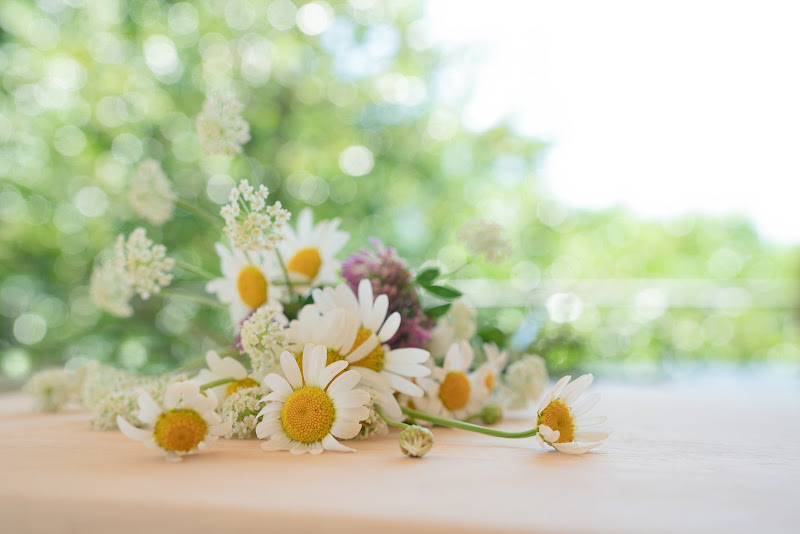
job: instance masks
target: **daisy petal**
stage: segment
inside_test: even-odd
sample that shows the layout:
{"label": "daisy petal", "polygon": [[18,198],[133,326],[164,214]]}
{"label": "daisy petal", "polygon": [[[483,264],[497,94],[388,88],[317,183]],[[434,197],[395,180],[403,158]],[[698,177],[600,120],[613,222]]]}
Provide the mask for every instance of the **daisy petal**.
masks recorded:
{"label": "daisy petal", "polygon": [[328,384],[348,366],[348,362],[345,360],[340,360],[330,364],[320,372],[319,381],[319,386],[323,389],[327,388]]}
{"label": "daisy petal", "polygon": [[319,382],[320,374],[325,366],[327,351],[325,346],[321,345],[317,345],[307,344],[304,349],[303,358],[303,376],[305,384],[319,387],[323,387]]}
{"label": "daisy petal", "polygon": [[324,437],[322,441],[322,445],[326,450],[340,452],[356,452],[355,450],[345,446],[340,443],[330,434],[329,434]]}
{"label": "daisy petal", "polygon": [[232,427],[232,422],[233,421],[229,420],[222,423],[209,427],[209,433],[213,436],[223,436],[227,434],[231,431]]}
{"label": "daisy petal", "polygon": [[384,375],[388,378],[391,385],[394,390],[407,395],[415,397],[421,397],[424,393],[421,387],[406,379],[392,373],[387,373]]}
{"label": "daisy petal", "polygon": [[350,439],[356,436],[361,431],[361,424],[357,422],[355,423],[351,422],[335,421],[330,432],[335,437],[345,439]]}
{"label": "daisy petal", "polygon": [[557,443],[553,444],[553,447],[560,452],[571,454],[582,454],[599,446],[603,443],[602,442],[590,443],[582,443],[571,442],[567,443]]}
{"label": "daisy petal", "polygon": [[348,390],[352,390],[361,379],[361,375],[355,370],[348,370],[343,373],[333,380],[328,387],[327,392],[328,396],[334,398]]}
{"label": "daisy petal", "polygon": [[280,360],[283,371],[288,382],[295,390],[303,387],[303,378],[295,357],[287,351],[284,351],[281,355]]}
{"label": "daisy petal", "polygon": [[117,425],[119,429],[124,435],[133,440],[144,442],[152,437],[152,431],[137,428],[132,425],[126,420],[122,416],[118,415],[116,419]]}
{"label": "daisy petal", "polygon": [[570,412],[573,418],[577,418],[587,412],[593,407],[595,406],[600,399],[600,395],[596,393],[589,395],[583,397],[576,402],[575,405],[570,408]]}
{"label": "daisy petal", "polygon": [[575,440],[581,442],[596,442],[605,440],[609,436],[610,432],[608,429],[588,430],[580,429],[575,432],[574,437]]}
{"label": "daisy petal", "polygon": [[139,420],[148,425],[154,425],[159,414],[161,413],[161,409],[148,393],[144,392],[138,397],[139,412],[137,416]]}
{"label": "daisy petal", "polygon": [[277,374],[273,373],[266,376],[263,381],[263,384],[273,392],[269,395],[278,394],[287,398],[294,391],[285,378]]}
{"label": "daisy petal", "polygon": [[398,330],[401,323],[401,315],[397,312],[393,312],[386,320],[378,332],[378,336],[381,342],[385,342],[392,338]]}
{"label": "daisy petal", "polygon": [[564,390],[557,396],[569,407],[591,384],[594,378],[592,374],[588,374],[580,377],[564,388]]}
{"label": "daisy petal", "polygon": [[337,409],[342,408],[358,407],[363,406],[370,401],[370,396],[367,391],[360,389],[352,389],[352,390],[341,392],[335,396],[331,396]]}
{"label": "daisy petal", "polygon": [[262,450],[269,451],[274,451],[285,450],[289,449],[290,441],[288,437],[282,436],[277,436],[269,440],[262,442],[261,445]]}
{"label": "daisy petal", "polygon": [[369,316],[364,322],[364,327],[374,332],[378,331],[385,319],[389,304],[388,297],[385,295],[379,295],[375,300]]}

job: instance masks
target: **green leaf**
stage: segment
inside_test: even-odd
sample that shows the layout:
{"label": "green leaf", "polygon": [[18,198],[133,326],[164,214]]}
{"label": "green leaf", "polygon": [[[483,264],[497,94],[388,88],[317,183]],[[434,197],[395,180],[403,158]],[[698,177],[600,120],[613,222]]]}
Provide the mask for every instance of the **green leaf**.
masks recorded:
{"label": "green leaf", "polygon": [[445,304],[436,306],[429,308],[425,310],[425,315],[432,319],[437,319],[445,314],[451,307],[451,303],[447,303]]}
{"label": "green leaf", "polygon": [[449,286],[437,285],[429,285],[421,284],[426,290],[435,295],[441,298],[446,299],[452,299],[460,297],[463,293],[456,289]]}
{"label": "green leaf", "polygon": [[423,270],[417,274],[416,278],[416,282],[421,285],[428,285],[432,284],[441,273],[439,269],[434,267],[430,267]]}

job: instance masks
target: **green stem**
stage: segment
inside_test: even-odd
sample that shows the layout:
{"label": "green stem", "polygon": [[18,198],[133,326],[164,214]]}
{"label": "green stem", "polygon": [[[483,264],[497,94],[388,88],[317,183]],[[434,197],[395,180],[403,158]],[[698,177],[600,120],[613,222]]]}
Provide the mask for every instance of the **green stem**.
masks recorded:
{"label": "green stem", "polygon": [[244,150],[240,153],[248,165],[253,181],[252,185],[257,186],[261,183],[257,176],[254,168],[250,159],[247,155]]}
{"label": "green stem", "polygon": [[185,211],[201,218],[217,229],[220,225],[220,219],[211,215],[211,214],[200,208],[182,199],[178,199],[175,205]]}
{"label": "green stem", "polygon": [[165,288],[161,293],[164,297],[170,297],[179,298],[191,302],[215,308],[227,309],[227,306],[215,300],[202,296],[179,292]]}
{"label": "green stem", "polygon": [[206,271],[201,268],[194,266],[181,260],[175,259],[175,265],[181,269],[206,279],[209,280],[216,278],[214,275]]}
{"label": "green stem", "polygon": [[292,296],[293,298],[296,294],[289,276],[289,274],[281,254],[276,247],[275,252],[284,275],[286,281],[286,285],[288,286],[291,298]]}
{"label": "green stem", "polygon": [[400,422],[394,421],[388,418],[382,410],[378,404],[374,404],[374,408],[377,414],[391,427],[403,429],[409,428],[410,425]]}
{"label": "green stem", "polygon": [[459,271],[471,263],[472,262],[468,260],[463,264],[449,273],[442,274],[439,278],[442,279],[446,279],[451,277]]}
{"label": "green stem", "polygon": [[200,386],[200,390],[202,391],[218,386],[234,382],[237,380],[231,377],[227,377],[229,378],[224,378],[209,382],[204,384]]}
{"label": "green stem", "polygon": [[536,428],[520,432],[509,432],[493,429],[470,423],[436,416],[401,406],[402,412],[412,418],[425,420],[439,425],[464,430],[475,432],[496,437],[511,438],[525,438],[534,436],[538,433],[538,429]]}

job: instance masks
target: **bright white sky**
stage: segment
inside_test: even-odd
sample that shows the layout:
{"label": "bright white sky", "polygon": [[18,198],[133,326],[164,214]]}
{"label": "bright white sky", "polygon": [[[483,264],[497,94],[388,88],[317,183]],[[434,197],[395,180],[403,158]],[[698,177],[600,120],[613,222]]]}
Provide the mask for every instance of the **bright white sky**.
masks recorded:
{"label": "bright white sky", "polygon": [[554,195],[571,205],[592,208],[623,204],[646,217],[660,217],[695,211],[713,214],[746,213],[766,237],[785,243],[800,243],[800,24],[800,1],[685,1],[596,1],[574,2],[527,0],[432,0],[427,7],[432,37],[444,47],[475,43],[485,54],[478,66],[472,101],[465,110],[464,122],[471,131],[487,128],[504,117],[513,117],[518,131],[550,141],[553,146],[543,172]]}

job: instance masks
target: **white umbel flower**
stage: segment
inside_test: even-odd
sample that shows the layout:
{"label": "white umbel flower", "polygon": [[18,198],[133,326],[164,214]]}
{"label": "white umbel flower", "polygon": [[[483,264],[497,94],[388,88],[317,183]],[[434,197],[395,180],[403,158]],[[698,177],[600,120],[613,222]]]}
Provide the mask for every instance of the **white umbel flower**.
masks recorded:
{"label": "white umbel flower", "polygon": [[275,373],[265,376],[264,384],[273,391],[262,399],[267,403],[258,415],[263,419],[256,427],[256,434],[261,439],[267,439],[261,446],[266,451],[287,450],[294,454],[312,453],[319,454],[325,450],[348,452],[354,451],[340,443],[336,439],[351,439],[358,435],[361,428],[360,421],[367,419],[370,413],[365,406],[370,400],[369,393],[361,389],[353,389],[360,379],[359,373],[353,370],[343,371],[347,366],[347,361],[338,361],[326,366],[326,350],[325,346],[308,344],[303,351],[303,370],[298,366],[295,356],[288,352],[281,354],[281,365],[285,378]]}
{"label": "white umbel flower", "polygon": [[210,388],[221,403],[225,398],[238,390],[244,388],[255,387],[259,385],[257,381],[249,377],[248,370],[238,361],[231,357],[221,358],[216,351],[211,350],[206,353],[207,368],[200,371],[195,379],[199,383],[203,384],[226,378],[234,378],[236,381]]}
{"label": "white umbel flower", "polygon": [[207,283],[206,292],[215,293],[220,301],[228,305],[233,324],[237,326],[251,311],[265,304],[276,306],[280,307],[281,289],[271,284],[270,276],[277,268],[266,255],[261,253],[236,249],[228,249],[219,243],[214,246],[221,261],[222,278],[215,279]]}
{"label": "white umbel flower", "polygon": [[284,229],[290,217],[290,213],[282,207],[280,202],[270,205],[265,204],[269,194],[268,188],[262,185],[257,190],[246,180],[242,180],[239,185],[231,190],[228,203],[221,208],[220,214],[225,221],[224,233],[234,247],[242,250],[255,252],[272,250],[283,238]]}
{"label": "white umbel flower", "polygon": [[493,263],[498,262],[508,256],[511,250],[510,243],[505,236],[505,229],[496,222],[481,218],[468,221],[459,231],[459,238],[466,243],[467,248],[475,255],[485,254],[487,260]]}
{"label": "white umbel flower", "polygon": [[129,191],[129,200],[134,210],[143,218],[156,225],[161,225],[168,221],[172,216],[174,205],[177,197],[172,190],[166,175],[157,160],[147,159],[139,165]]}
{"label": "white umbel flower", "polygon": [[438,319],[436,325],[432,331],[428,347],[433,355],[439,356],[445,354],[453,342],[464,341],[470,341],[477,331],[477,310],[463,297],[454,300],[445,315]]}
{"label": "white umbel flower", "polygon": [[470,369],[474,356],[473,350],[467,342],[463,341],[452,344],[445,357],[443,367],[434,367],[430,379],[419,380],[421,384],[425,389],[425,396],[420,401],[414,400],[414,404],[421,410],[436,415],[453,419],[463,420],[478,413],[487,397],[485,390],[477,386],[477,373],[471,373]]}
{"label": "white umbel flower", "polygon": [[133,309],[129,303],[135,292],[133,288],[124,277],[124,265],[120,258],[114,257],[103,261],[93,269],[90,280],[89,294],[92,301],[105,311],[117,317],[130,317],[133,313]]}
{"label": "white umbel flower", "polygon": [[559,380],[554,387],[542,400],[537,412],[538,440],[542,446],[549,445],[561,452],[573,454],[584,453],[602,444],[612,430],[605,426],[606,417],[600,416],[589,417],[585,414],[599,401],[600,396],[596,394],[581,397],[593,380],[593,375],[587,373],[569,384],[570,376],[566,376]]}
{"label": "white umbel flower", "polygon": [[424,364],[431,356],[427,350],[416,348],[406,348],[392,349],[386,344],[395,334],[400,326],[401,318],[397,311],[387,317],[389,303],[387,295],[380,295],[373,299],[373,290],[369,280],[363,278],[358,285],[358,298],[346,284],[341,284],[334,289],[328,287],[323,290],[315,289],[312,293],[314,301],[323,313],[338,308],[345,309],[358,317],[360,324],[354,345],[356,348],[346,358],[353,366],[358,366],[366,384],[378,386],[382,378],[388,380],[394,391],[412,396],[422,396],[423,390],[412,379],[428,376],[431,372]]}
{"label": "white umbel flower", "polygon": [[215,411],[217,400],[212,392],[203,393],[198,383],[193,381],[185,381],[172,384],[167,388],[163,401],[163,408],[156,403],[148,393],[142,393],[138,400],[139,408],[138,419],[149,427],[144,429],[135,427],[121,416],[117,416],[117,425],[126,436],[134,440],[143,442],[149,449],[165,451],[168,461],[179,461],[183,455],[191,454],[204,449],[213,444],[219,437],[231,431],[231,421],[223,422],[221,418]]}
{"label": "white umbel flower", "polygon": [[313,216],[311,208],[305,208],[300,213],[297,219],[297,227],[295,231],[290,225],[286,227],[283,240],[278,246],[278,251],[286,262],[286,267],[292,282],[297,283],[296,287],[308,289],[312,286],[319,286],[325,284],[335,284],[338,280],[338,271],[341,264],[335,257],[348,241],[349,233],[337,229],[341,220],[337,219],[317,222],[316,226],[313,221]]}
{"label": "white umbel flower", "polygon": [[152,240],[148,239],[144,228],[139,227],[134,230],[126,240],[123,234],[119,236],[115,245],[117,268],[121,268],[121,278],[139,294],[141,298],[147,300],[151,294],[159,293],[162,288],[170,284],[173,279],[171,272],[175,263],[174,259],[166,256],[166,248],[160,244],[154,244]]}
{"label": "white umbel flower", "polygon": [[506,351],[500,351],[495,343],[484,343],[483,345],[486,362],[481,365],[475,372],[476,378],[475,384],[481,391],[480,395],[487,399],[492,396],[496,387],[500,384],[500,380],[508,360],[508,355]]}
{"label": "white umbel flower", "polygon": [[231,156],[241,152],[243,144],[247,143],[250,139],[249,125],[241,116],[241,112],[244,108],[243,104],[238,101],[230,93],[216,92],[208,97],[204,104],[201,112],[196,119],[196,128],[198,137],[203,150],[209,154],[220,154]]}
{"label": "white umbel flower", "polygon": [[540,397],[546,388],[548,380],[548,373],[544,359],[537,355],[525,354],[520,359],[508,366],[505,375],[505,389],[508,405],[511,409],[522,409]]}
{"label": "white umbel flower", "polygon": [[287,348],[287,318],[283,315],[280,306],[266,304],[261,306],[255,311],[243,322],[239,332],[239,339],[243,352],[249,356],[253,373],[253,378],[260,381],[267,373],[274,372],[280,368],[279,358],[281,353]]}

